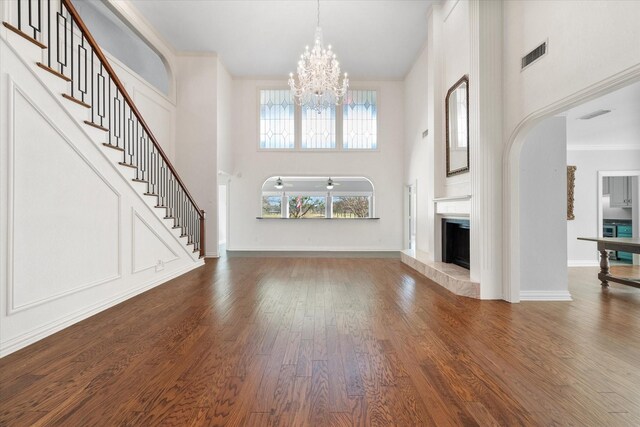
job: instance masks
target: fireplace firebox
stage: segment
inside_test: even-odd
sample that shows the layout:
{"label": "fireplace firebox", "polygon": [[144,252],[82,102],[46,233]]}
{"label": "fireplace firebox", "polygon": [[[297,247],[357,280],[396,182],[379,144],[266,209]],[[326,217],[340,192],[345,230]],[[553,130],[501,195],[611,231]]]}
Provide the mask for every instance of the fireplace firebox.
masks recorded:
{"label": "fireplace firebox", "polygon": [[470,270],[470,220],[460,219],[442,218],[442,261],[446,263],[452,263]]}

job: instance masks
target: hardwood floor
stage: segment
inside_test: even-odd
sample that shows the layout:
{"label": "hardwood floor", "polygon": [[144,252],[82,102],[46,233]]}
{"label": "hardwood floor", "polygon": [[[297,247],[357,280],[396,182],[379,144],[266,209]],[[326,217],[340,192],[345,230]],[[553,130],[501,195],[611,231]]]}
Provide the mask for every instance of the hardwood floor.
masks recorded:
{"label": "hardwood floor", "polygon": [[453,295],[392,259],[254,258],[227,258],[207,261],[206,266],[130,300],[0,360],[0,426],[49,425],[82,426],[107,425],[281,425],[285,426],[418,425],[640,425],[640,290],[613,284],[609,291],[601,291],[595,269],[570,269],[572,303],[523,303],[514,305],[496,301],[479,301]]}

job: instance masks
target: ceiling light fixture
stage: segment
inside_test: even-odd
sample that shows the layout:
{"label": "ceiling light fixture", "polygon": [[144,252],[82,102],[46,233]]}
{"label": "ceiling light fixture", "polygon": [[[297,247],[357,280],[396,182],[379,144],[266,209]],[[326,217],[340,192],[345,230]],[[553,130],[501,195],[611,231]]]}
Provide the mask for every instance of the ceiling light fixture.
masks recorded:
{"label": "ceiling light fixture", "polygon": [[278,189],[278,190],[283,189],[284,186],[281,178],[279,177],[276,181],[275,188]]}
{"label": "ceiling light fixture", "polygon": [[599,109],[601,110],[598,110],[580,117],[577,119],[584,120],[588,120],[611,112],[611,110]]}
{"label": "ceiling light fixture", "polygon": [[317,24],[314,41],[314,45],[311,51],[307,45],[305,51],[300,57],[297,67],[297,83],[294,78],[294,74],[290,73],[288,82],[297,104],[311,108],[319,113],[333,104],[338,105],[347,91],[348,85],[348,77],[346,71],[340,85],[340,66],[330,45],[324,48],[322,30],[320,26],[320,4],[318,0],[317,5]]}
{"label": "ceiling light fixture", "polygon": [[334,184],[332,179],[330,177],[327,182],[326,188],[329,190],[332,190],[334,188]]}

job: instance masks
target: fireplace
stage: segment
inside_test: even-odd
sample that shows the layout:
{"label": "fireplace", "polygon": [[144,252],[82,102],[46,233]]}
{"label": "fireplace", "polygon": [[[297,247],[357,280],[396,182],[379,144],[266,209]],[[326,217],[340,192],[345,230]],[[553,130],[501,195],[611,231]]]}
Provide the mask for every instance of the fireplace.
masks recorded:
{"label": "fireplace", "polygon": [[442,261],[446,263],[452,263],[468,269],[470,268],[470,224],[469,220],[460,219],[442,218]]}

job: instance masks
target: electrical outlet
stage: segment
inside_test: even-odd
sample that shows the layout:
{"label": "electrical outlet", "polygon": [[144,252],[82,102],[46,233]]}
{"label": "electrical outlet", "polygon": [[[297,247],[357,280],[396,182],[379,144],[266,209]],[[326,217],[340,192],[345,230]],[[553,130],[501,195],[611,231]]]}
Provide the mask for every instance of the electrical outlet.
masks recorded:
{"label": "electrical outlet", "polygon": [[156,272],[162,271],[164,268],[164,261],[159,259],[156,264],[155,268]]}

